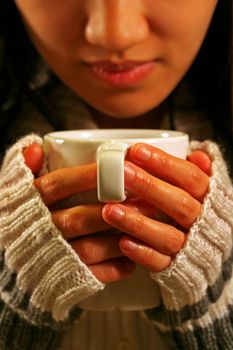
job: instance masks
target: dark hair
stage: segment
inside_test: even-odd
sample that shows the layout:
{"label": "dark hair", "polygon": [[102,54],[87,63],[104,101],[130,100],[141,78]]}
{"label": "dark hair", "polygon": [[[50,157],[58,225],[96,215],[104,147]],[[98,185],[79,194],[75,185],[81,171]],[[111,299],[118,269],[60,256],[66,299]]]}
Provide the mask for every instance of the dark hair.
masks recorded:
{"label": "dark hair", "polygon": [[[215,13],[206,37],[197,57],[186,77],[192,88],[193,93],[197,96],[203,107],[208,113],[215,128],[218,132],[217,138],[230,150],[232,149],[233,119],[233,109],[232,86],[233,79],[232,66],[232,20],[233,4],[232,0],[219,0]],[[30,80],[37,68],[38,56],[25,31],[14,2],[9,0],[1,0],[0,7],[0,36],[3,44],[2,53],[0,51],[0,130],[6,129],[11,123],[11,119],[16,115],[12,111],[16,110],[24,98],[27,98],[49,118],[56,124],[55,120],[52,116],[48,105],[43,104],[43,99],[30,89]],[[0,139],[3,140],[4,135],[0,135]],[[60,126],[53,125],[55,128]]]}
{"label": "dark hair", "polygon": [[207,34],[197,57],[187,75],[193,92],[198,98],[203,108],[207,113],[216,131],[215,140],[222,145],[222,149],[229,164],[232,177],[233,175],[233,69],[233,30],[232,24],[233,16],[233,4],[232,0],[218,0],[218,4]]}
{"label": "dark hair", "polygon": [[56,129],[60,129],[60,126],[50,106],[46,102],[43,95],[46,95],[46,90],[58,82],[58,78],[51,74],[50,78],[42,89],[34,89],[31,83],[41,61],[34,47],[29,39],[14,1],[5,0],[1,0],[0,5],[0,152],[4,150],[6,141],[10,143],[13,140],[6,140],[6,132],[16,117],[20,107],[28,99],[49,121],[52,126]]}
{"label": "dark hair", "polygon": [[233,124],[233,98],[232,94],[233,80],[233,74],[232,70],[233,64],[233,58],[232,54],[233,50],[232,44],[233,44],[232,20],[233,16],[233,4],[232,0],[218,0],[219,2],[208,32],[201,49],[193,65],[188,73],[189,78],[194,91],[201,101],[204,107],[209,113],[211,119],[219,135],[224,138],[229,137],[232,142]]}

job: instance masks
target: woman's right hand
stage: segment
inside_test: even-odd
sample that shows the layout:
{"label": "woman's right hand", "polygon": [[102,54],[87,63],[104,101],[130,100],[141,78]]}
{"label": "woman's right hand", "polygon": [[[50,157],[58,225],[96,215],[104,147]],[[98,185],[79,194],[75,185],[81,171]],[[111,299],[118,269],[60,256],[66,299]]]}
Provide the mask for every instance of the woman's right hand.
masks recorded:
{"label": "woman's right hand", "polygon": [[[89,268],[98,280],[104,283],[107,283],[120,280],[129,275],[134,269],[135,263],[125,257],[119,248],[119,242],[122,235],[119,233],[113,233],[111,226],[105,223],[102,217],[102,212],[103,204],[81,205],[66,209],[55,209],[59,202],[71,196],[81,192],[90,191],[96,189],[96,163],[80,167],[60,169],[36,178],[34,183],[42,198],[45,204],[51,211],[53,222],[63,234],[63,236],[77,253],[80,258]],[[25,162],[35,175],[38,174],[43,163],[44,152],[42,147],[38,145],[30,145],[24,152]],[[135,202],[128,205],[136,207],[138,203]]]}

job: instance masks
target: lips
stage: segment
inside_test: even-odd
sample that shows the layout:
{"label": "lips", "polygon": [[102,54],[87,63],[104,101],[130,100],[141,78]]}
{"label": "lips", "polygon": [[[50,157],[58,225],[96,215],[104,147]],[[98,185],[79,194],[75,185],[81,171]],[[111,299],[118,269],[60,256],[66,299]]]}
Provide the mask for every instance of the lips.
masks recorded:
{"label": "lips", "polygon": [[138,82],[142,80],[148,75],[149,75],[154,68],[156,62],[152,61],[147,61],[141,62],[129,61],[117,64],[108,61],[104,61],[88,65],[93,75],[98,79],[104,82],[117,87],[125,87],[134,85]]}
{"label": "lips", "polygon": [[100,62],[93,65],[94,66],[101,68],[104,70],[111,72],[117,72],[128,71],[140,66],[146,63],[147,62],[140,62],[128,61],[124,63],[117,64],[110,62]]}

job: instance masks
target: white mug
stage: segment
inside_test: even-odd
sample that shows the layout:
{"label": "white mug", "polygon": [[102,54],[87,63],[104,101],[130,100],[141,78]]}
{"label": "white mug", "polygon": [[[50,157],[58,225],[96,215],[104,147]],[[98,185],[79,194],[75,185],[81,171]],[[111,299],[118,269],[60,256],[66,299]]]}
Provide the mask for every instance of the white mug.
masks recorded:
{"label": "white mug", "polygon": [[[185,159],[187,154],[189,140],[188,135],[182,132],[166,130],[140,129],[96,129],[92,130],[78,130],[54,132],[45,135],[44,139],[44,143],[48,158],[48,166],[50,171],[65,167],[81,166],[97,161],[97,192],[82,193],[77,195],[75,204],[103,202],[120,202],[126,199],[124,184],[124,158],[128,148],[137,143],[145,143],[158,148],[174,156]],[[137,265],[135,271],[128,277],[121,281],[115,282],[108,284],[104,290],[89,298],[80,303],[79,306],[84,309],[95,310],[109,310],[115,307],[130,310],[135,310],[146,309],[160,305],[161,298],[158,286],[151,278],[148,271],[139,265]]]}
{"label": "white mug", "polygon": [[188,141],[188,135],[181,132],[164,130],[136,129],[100,129],[98,130],[81,130],[54,132],[47,134],[44,138],[45,144],[49,157],[48,156],[49,168],[51,171],[62,167],[69,167],[83,165],[97,161],[97,190],[98,200],[102,202],[120,202],[125,200],[124,179],[124,159],[127,149],[134,144],[140,142],[147,143],[180,158],[185,158],[187,153]]}

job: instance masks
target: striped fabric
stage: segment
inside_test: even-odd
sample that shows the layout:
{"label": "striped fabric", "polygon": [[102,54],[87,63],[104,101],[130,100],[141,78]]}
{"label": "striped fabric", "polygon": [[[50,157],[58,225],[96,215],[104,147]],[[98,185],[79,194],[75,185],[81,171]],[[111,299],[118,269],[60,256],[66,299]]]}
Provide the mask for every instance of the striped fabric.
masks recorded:
{"label": "striped fabric", "polygon": [[[192,142],[191,149],[202,149],[208,153],[212,159],[212,172],[210,188],[203,204],[203,211],[190,230],[187,243],[167,270],[159,274],[151,274],[152,278],[159,284],[162,296],[162,304],[157,308],[145,311],[142,315],[137,312],[128,313],[116,311],[109,313],[82,313],[77,304],[82,300],[104,287],[90,274],[63,239],[61,234],[53,224],[49,213],[34,188],[32,175],[23,162],[22,149],[27,145],[34,142],[43,142],[37,136],[31,135],[16,143],[7,154],[0,175],[0,350],[51,350],[59,348],[63,350],[88,350],[123,349],[126,344],[134,350],[163,350],[167,349],[186,350],[233,350],[233,301],[232,268],[233,248],[232,243],[233,221],[233,191],[224,160],[218,147],[212,142]],[[62,85],[54,89],[53,98],[57,105],[58,117],[62,118],[64,129],[89,128],[98,127],[79,99]],[[23,106],[19,116],[9,130],[9,140],[32,131],[42,134],[52,130],[51,126],[30,104]],[[204,115],[197,115],[188,109],[175,114],[176,128],[188,132],[192,138],[205,139],[211,138],[213,131]],[[122,322],[124,326],[116,335],[116,330]],[[166,118],[162,128],[170,127]],[[69,256],[64,260],[64,251]],[[123,343],[130,336],[129,343]]]}
{"label": "striped fabric", "polygon": [[[102,288],[84,265],[72,251],[53,224],[49,213],[33,186],[33,177],[23,161],[22,150],[28,144],[42,141],[36,136],[32,135],[19,141],[7,154],[0,175],[0,194],[1,198],[0,221],[0,349],[51,349],[56,349],[63,335],[80,315],[81,311],[77,307],[79,301]],[[232,263],[233,199],[233,189],[220,150],[213,142],[192,142],[190,149],[202,149],[208,153],[212,160],[212,174],[208,193],[204,201],[201,215],[191,227],[186,244],[168,269],[159,273],[151,273],[151,277],[159,284],[163,302],[158,308],[145,311],[144,315],[150,320],[152,325],[162,333],[167,344],[159,347],[179,349],[231,349],[233,345],[231,312],[233,303]],[[115,320],[125,320],[124,332],[141,324],[137,313],[131,314],[123,313],[116,315]],[[137,339],[145,343],[149,327],[141,333],[135,332],[132,343]],[[112,320],[111,314],[105,314],[104,323],[99,324],[100,329],[112,327],[114,323],[106,326],[106,322]],[[95,339],[98,335],[98,327],[82,331]],[[113,339],[112,332],[105,332],[105,337],[100,338],[109,345]],[[154,349],[160,338],[156,329],[150,348]],[[75,332],[76,337],[72,337],[78,349],[83,349],[78,337],[79,332]],[[102,345],[95,341],[90,349],[100,350]],[[101,316],[92,313],[88,316],[89,322]]]}

